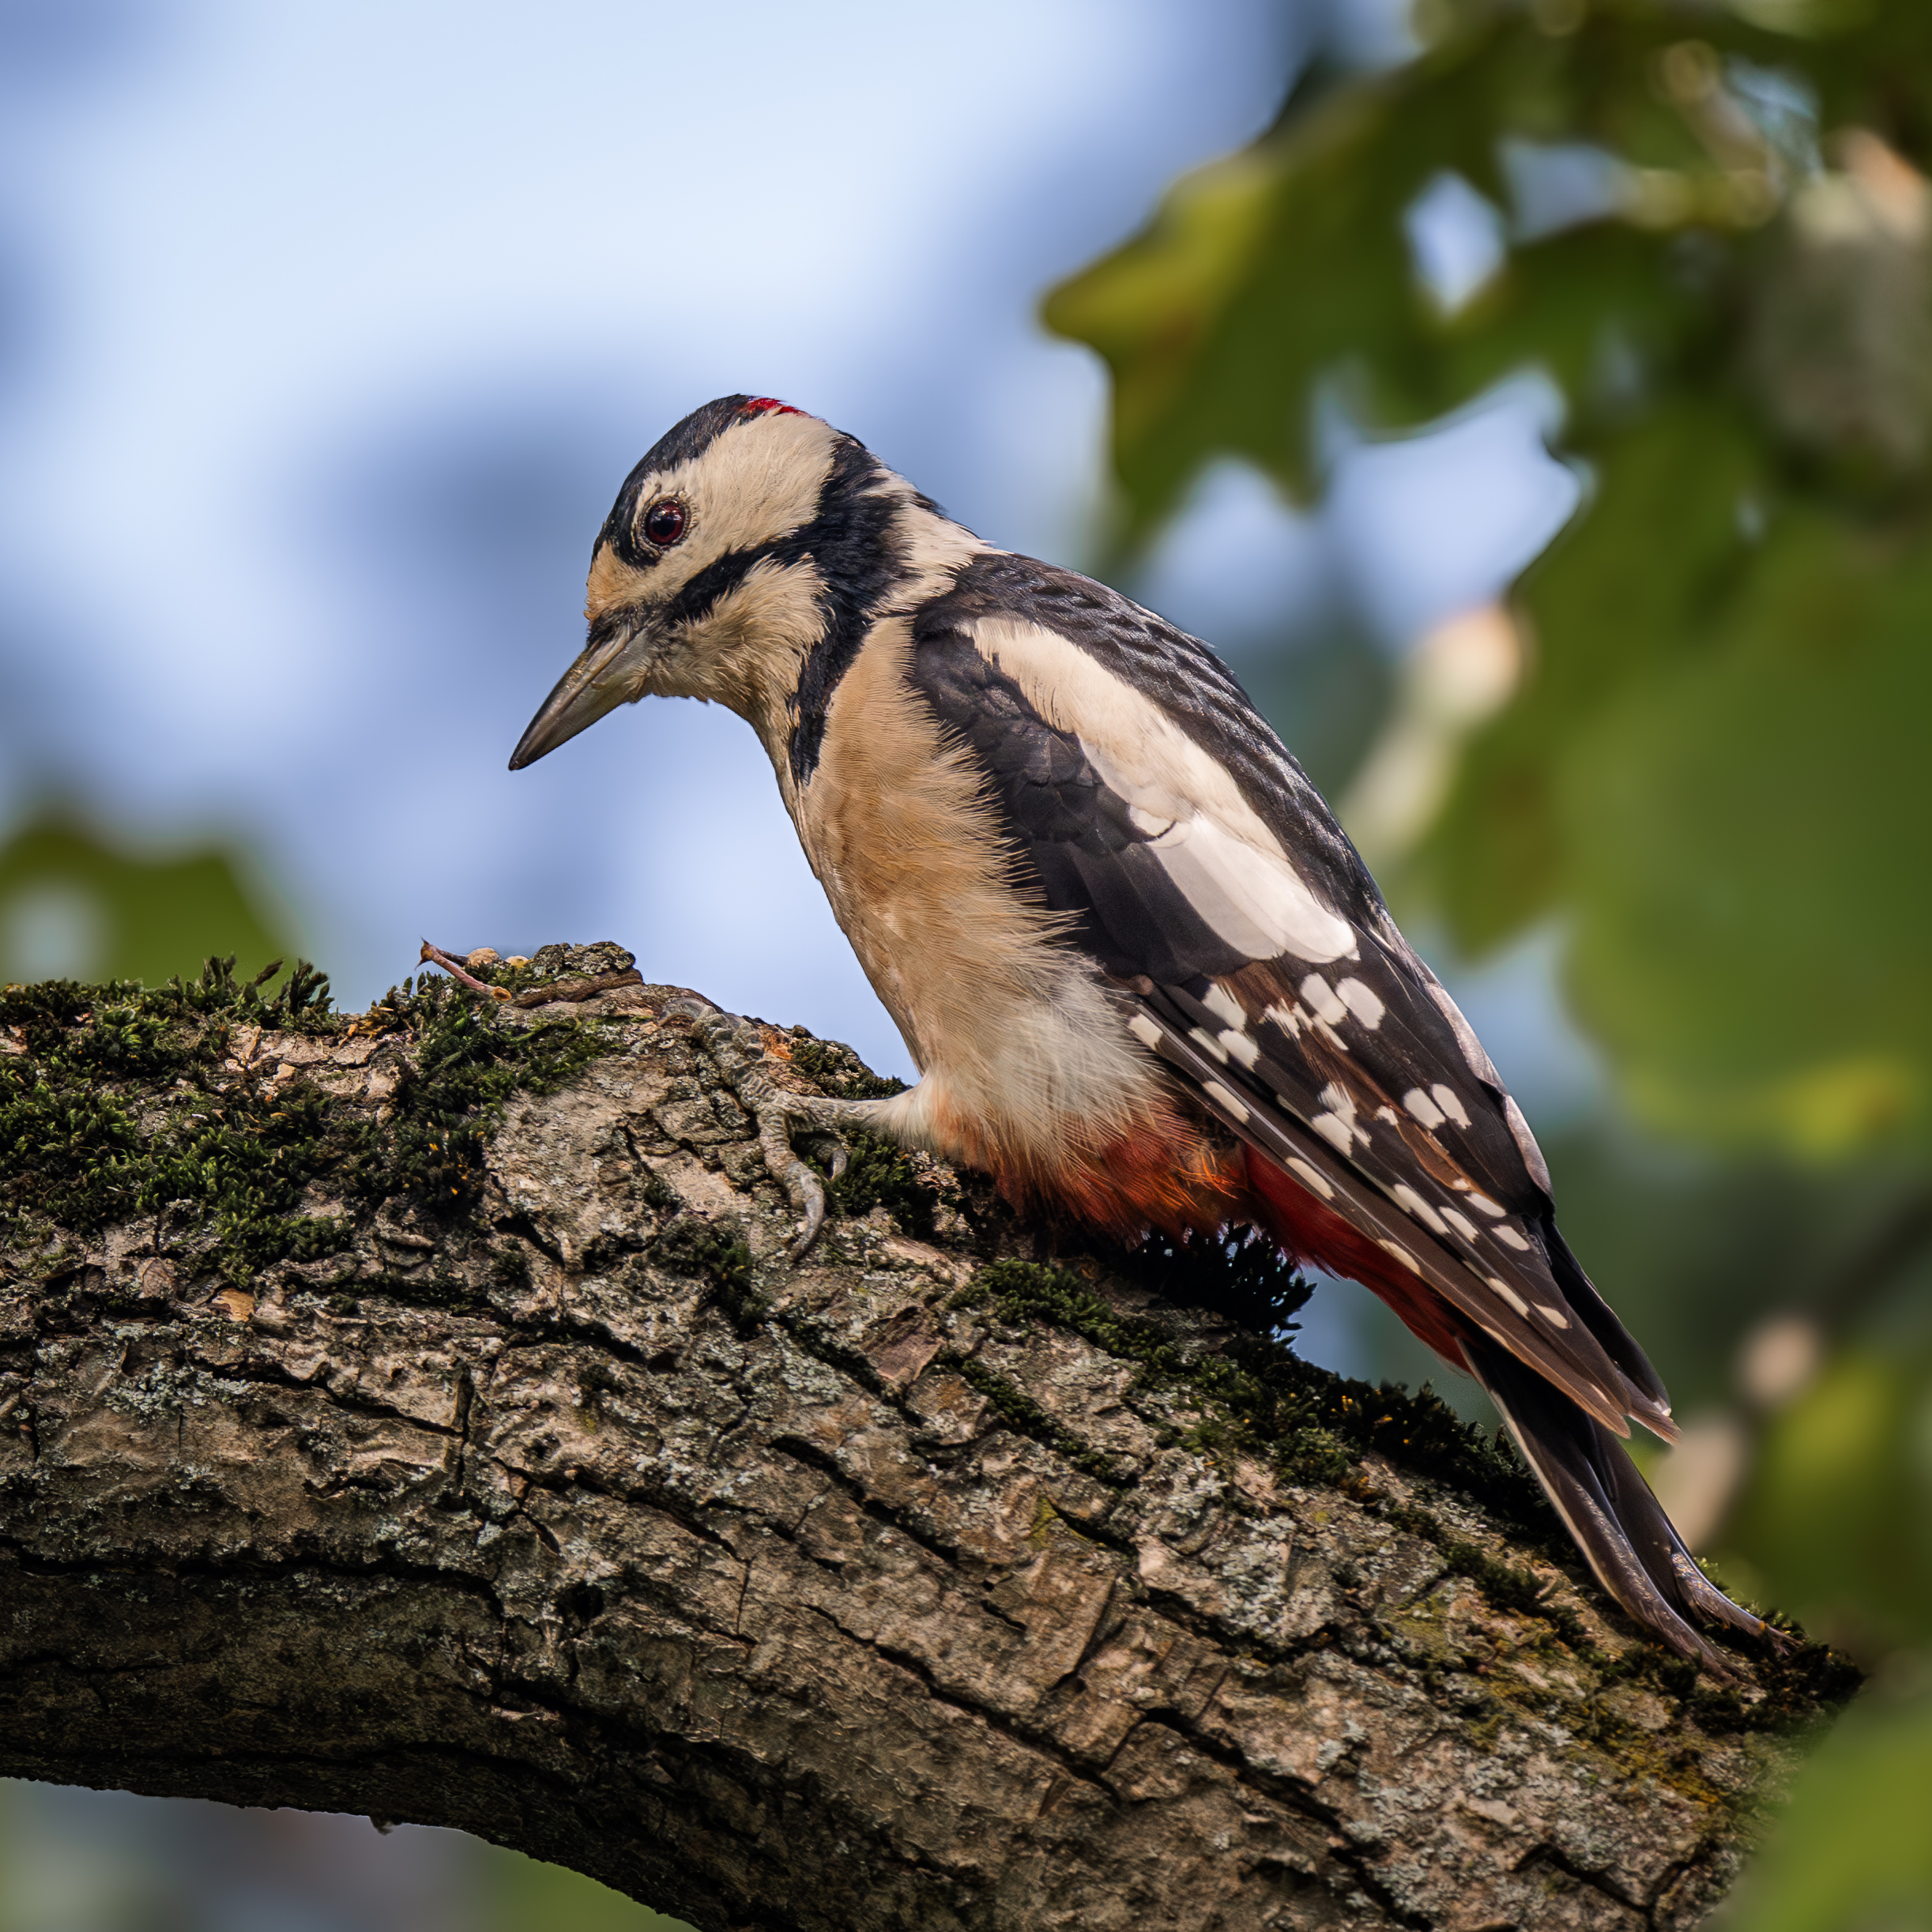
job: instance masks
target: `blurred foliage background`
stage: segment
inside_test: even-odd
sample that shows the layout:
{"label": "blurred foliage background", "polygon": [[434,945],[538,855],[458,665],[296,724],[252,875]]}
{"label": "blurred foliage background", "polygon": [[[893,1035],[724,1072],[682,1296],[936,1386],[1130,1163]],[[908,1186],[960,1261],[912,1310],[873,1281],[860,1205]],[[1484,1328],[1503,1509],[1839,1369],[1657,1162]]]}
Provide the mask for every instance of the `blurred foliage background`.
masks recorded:
{"label": "blurred foliage background", "polygon": [[[420,925],[446,943],[623,936],[658,974],[760,1011],[779,972],[807,1019],[906,1071],[802,868],[748,738],[663,706],[514,782],[499,767],[518,728],[571,653],[584,551],[618,478],[668,420],[719,390],[785,392],[857,431],[995,541],[1090,564],[1224,648],[1362,845],[1403,920],[1470,1011],[1544,1139],[1571,1241],[1666,1374],[1686,1433],[1651,1477],[1727,1582],[1852,1651],[1873,1685],[1816,1759],[1732,1920],[1749,1932],[1893,1932],[1932,1924],[1932,1001],[1925,998],[1932,851],[1932,10],[1913,0],[1238,0],[1209,7],[834,9],[797,40],[781,8],[676,24],[590,6],[569,24],[420,3],[319,23],[299,48],[243,8],[0,0],[0,977],[190,971],[203,954],[318,955],[354,1001],[410,967]],[[670,1923],[577,1880],[446,1832],[0,1786],[0,1932],[145,1932],[147,1927],[648,1927]],[[33,194],[127,272],[77,271],[76,313],[131,315],[178,359],[77,379],[100,419],[33,409],[62,336],[27,301]],[[1441,1377],[1380,1305],[1343,1289],[1318,1301],[1303,1346],[1349,1373]],[[69,205],[26,142],[36,99],[73,119],[81,76],[107,92],[85,141],[133,157],[96,202]],[[784,184],[835,99],[902,143],[906,164],[800,201]],[[678,143],[740,166],[687,171],[610,247],[605,185]],[[591,112],[578,49],[589,35],[624,97]],[[1051,343],[1026,319],[1038,290],[1145,224],[1045,299]],[[103,519],[102,476],[144,492],[141,517]],[[546,255],[578,219],[595,250]]]}
{"label": "blurred foliage background", "polygon": [[1932,1925],[1932,12],[1919,0],[1427,0],[1414,58],[1367,75],[1310,66],[1262,139],[1179,182],[1144,233],[1052,295],[1049,321],[1106,359],[1128,547],[1159,529],[1205,465],[1232,453],[1302,502],[1320,492],[1325,413],[1386,438],[1445,416],[1526,367],[1561,392],[1559,448],[1585,481],[1578,513],[1507,599],[1423,638],[1343,809],[1405,919],[1437,926],[1467,956],[1551,929],[1569,1009],[1610,1074],[1611,1102],[1550,1148],[1571,1239],[1639,1334],[1671,1361],[1685,1444],[1652,1463],[1654,1479],[1727,1580],[1856,1654],[1876,1685],[1812,1769],[1734,1922],[1777,1930]]}

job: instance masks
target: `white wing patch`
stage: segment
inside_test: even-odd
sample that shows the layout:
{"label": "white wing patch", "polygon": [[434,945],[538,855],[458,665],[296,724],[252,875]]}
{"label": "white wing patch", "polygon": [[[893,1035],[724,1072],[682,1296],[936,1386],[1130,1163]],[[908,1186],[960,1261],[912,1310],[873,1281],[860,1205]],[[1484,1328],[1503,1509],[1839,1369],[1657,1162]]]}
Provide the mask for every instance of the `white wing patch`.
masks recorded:
{"label": "white wing patch", "polygon": [[[1284,853],[1256,849],[1204,813],[1173,820],[1148,845],[1204,923],[1227,943],[1252,958],[1274,958],[1286,954],[1313,962],[1328,962],[1354,953],[1358,943],[1352,925],[1323,906]],[[1130,781],[1095,745],[1082,738],[1082,748],[1107,785],[1131,799]],[[1346,1014],[1338,1000],[1337,1015]]]}
{"label": "white wing patch", "polygon": [[1359,955],[1359,940],[1351,924],[1322,901],[1220,763],[1186,735],[1159,706],[1105,669],[1094,657],[1056,632],[1037,623],[986,616],[967,627],[977,649],[1019,686],[1030,704],[1055,729],[1074,735],[1102,780],[1127,804],[1134,824],[1150,838],[1148,847],[1203,921],[1227,944],[1256,959],[1290,955],[1316,965]]}

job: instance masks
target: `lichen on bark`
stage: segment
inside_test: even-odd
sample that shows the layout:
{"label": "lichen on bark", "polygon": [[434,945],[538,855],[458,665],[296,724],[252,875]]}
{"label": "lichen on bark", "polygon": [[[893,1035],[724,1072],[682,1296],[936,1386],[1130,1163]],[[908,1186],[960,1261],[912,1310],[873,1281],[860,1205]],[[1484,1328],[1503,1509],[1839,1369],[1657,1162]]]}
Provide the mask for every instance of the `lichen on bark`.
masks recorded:
{"label": "lichen on bark", "polygon": [[[1592,1587],[1519,1465],[1432,1399],[1339,1381],[1267,1331],[1293,1310],[1297,1285],[1252,1245],[1119,1250],[1015,1219],[977,1178],[873,1143],[857,1149],[819,1246],[790,1266],[791,1211],[764,1172],[752,1127],[660,986],[521,1006],[406,985],[363,1015],[333,1015],[313,977],[276,996],[215,970],[192,988],[8,988],[0,1004],[0,1773],[450,1824],[570,1865],[706,1928],[1691,1926],[1723,1892],[1802,1742],[1850,1687],[1831,1658],[1741,1656],[1738,1683],[1716,1686],[1648,1646]],[[845,1049],[766,1026],[781,1078],[851,1093],[873,1080]],[[580,989],[627,955],[552,947],[504,981],[516,993]]]}

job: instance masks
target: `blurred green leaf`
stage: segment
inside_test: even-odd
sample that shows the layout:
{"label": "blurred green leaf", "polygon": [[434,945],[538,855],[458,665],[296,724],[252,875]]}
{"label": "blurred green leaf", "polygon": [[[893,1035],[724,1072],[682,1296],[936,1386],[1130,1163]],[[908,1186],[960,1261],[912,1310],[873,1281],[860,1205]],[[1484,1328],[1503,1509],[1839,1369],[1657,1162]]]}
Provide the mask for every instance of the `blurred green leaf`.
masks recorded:
{"label": "blurred green leaf", "polygon": [[[1727,1534],[1778,1602],[1869,1656],[1932,1638],[1932,1358],[1922,1349],[1887,1352],[1857,1344],[1841,1352],[1806,1392],[1770,1424],[1748,1492]],[[1927,1829],[1932,1832],[1932,1786],[1926,1792]]]}
{"label": "blurred green leaf", "polygon": [[685,1923],[650,1909],[589,1878],[561,1866],[544,1863],[503,1847],[480,1844],[474,1878],[474,1922],[479,1932],[692,1932]]}
{"label": "blurred green leaf", "polygon": [[[1478,954],[1551,916],[1567,923],[1575,1007],[1639,1114],[1666,1131],[1817,1155],[1932,1134],[1932,1004],[1916,996],[1932,905],[1904,883],[1932,876],[1932,669],[1927,446],[1932,443],[1932,280],[1925,186],[1899,156],[1924,156],[1932,132],[1932,8],[1754,4],[1731,11],[1624,1],[1525,8],[1439,4],[1430,51],[1387,73],[1305,80],[1267,136],[1178,184],[1147,232],[1050,296],[1049,322],[1098,349],[1114,375],[1114,449],[1133,539],[1145,537],[1212,457],[1245,455],[1303,496],[1315,487],[1312,429],[1326,390],[1369,424],[1415,424],[1463,403],[1525,363],[1552,373],[1570,401],[1569,443],[1595,475],[1591,500],[1521,590],[1534,664],[1520,696],[1471,744],[1447,808],[1398,887],[1434,906],[1463,950]],[[1403,215],[1445,170],[1507,205],[1512,175],[1555,142],[1595,150],[1618,186],[1610,214],[1511,247],[1497,276],[1455,315],[1441,314],[1411,267]],[[1814,178],[1806,100],[1871,123],[1839,175]]]}
{"label": "blurred green leaf", "polygon": [[1550,778],[1565,863],[1558,898],[1576,917],[1569,970],[1578,1015],[1614,1056],[1638,1110],[1662,1128],[1707,1139],[1775,1139],[1802,1152],[1834,1155],[1909,1128],[1925,1132],[1932,1027],[1923,962],[1932,953],[1932,554],[1911,531],[1878,537],[1823,514],[1793,510],[1739,571],[1698,642],[1576,717]]}
{"label": "blurred green leaf", "polygon": [[267,896],[235,853],[213,845],[173,856],[152,857],[119,849],[77,820],[56,812],[33,820],[0,845],[0,980],[64,977],[99,981],[128,977],[159,985],[176,974],[192,978],[207,957],[235,955],[244,977],[273,958],[292,956],[297,948],[286,913],[267,902]]}
{"label": "blurred green leaf", "polygon": [[1932,1700],[1923,1697],[1899,1705],[1869,1698],[1855,1706],[1801,1774],[1790,1809],[1732,1906],[1721,1915],[1727,1932],[1923,1932],[1932,1925]]}

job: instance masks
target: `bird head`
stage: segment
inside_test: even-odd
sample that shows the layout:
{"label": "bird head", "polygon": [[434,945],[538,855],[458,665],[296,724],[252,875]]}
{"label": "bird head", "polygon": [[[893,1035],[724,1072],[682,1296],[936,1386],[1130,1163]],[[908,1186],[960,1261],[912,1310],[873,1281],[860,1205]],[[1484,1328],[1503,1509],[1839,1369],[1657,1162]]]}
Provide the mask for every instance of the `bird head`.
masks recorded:
{"label": "bird head", "polygon": [[796,698],[806,660],[830,635],[869,622],[906,573],[909,515],[950,529],[932,506],[852,438],[774,398],[729,395],[699,409],[670,431],[630,473],[595,542],[588,580],[586,644],[525,732],[510,762],[514,770],[536,761],[620,705],[654,695],[721,702],[754,724],[775,759],[797,723]]}

